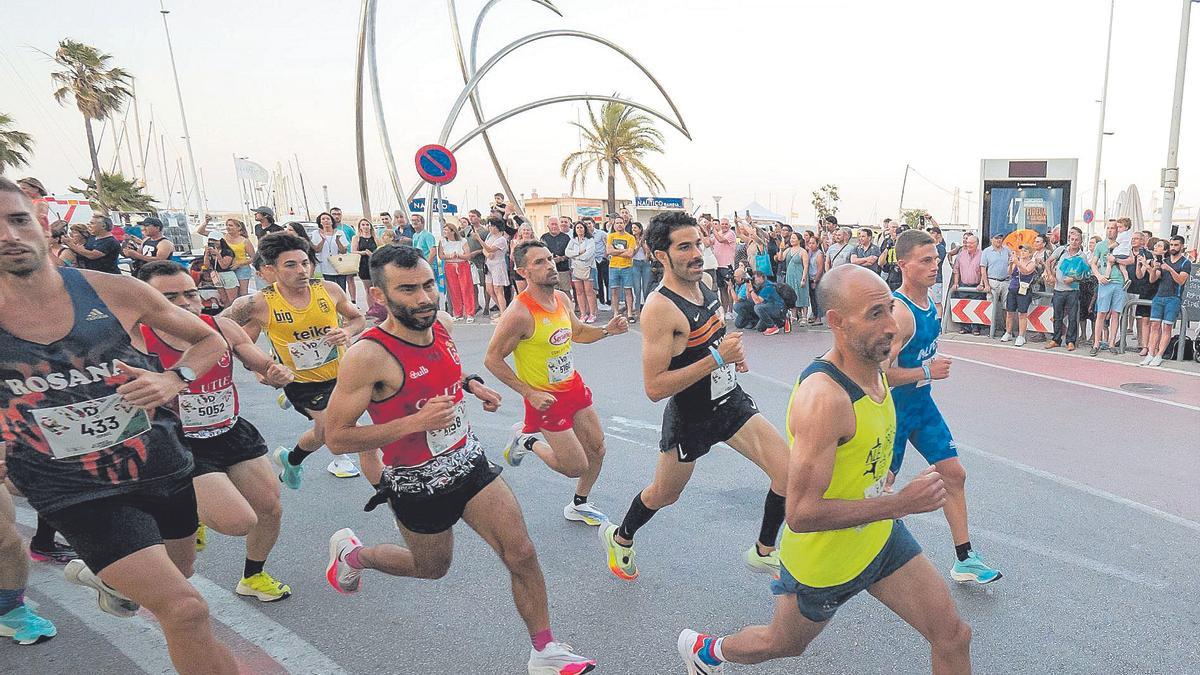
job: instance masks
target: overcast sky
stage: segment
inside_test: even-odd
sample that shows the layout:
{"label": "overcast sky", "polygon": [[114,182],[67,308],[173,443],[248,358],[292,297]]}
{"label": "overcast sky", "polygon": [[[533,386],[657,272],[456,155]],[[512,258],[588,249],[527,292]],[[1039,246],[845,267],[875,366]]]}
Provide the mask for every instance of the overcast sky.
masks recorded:
{"label": "overcast sky", "polygon": [[[1108,9],[1105,0],[1013,0],[989,3],[942,0],[881,1],[557,0],[563,20],[531,2],[508,1],[493,9],[481,36],[481,58],[524,33],[559,28],[578,28],[616,40],[646,64],[672,94],[695,138],[690,142],[663,124],[667,154],[648,160],[666,183],[665,196],[690,196],[711,211],[712,195],[721,195],[724,214],[752,201],[811,220],[810,192],[825,182],[841,186],[843,223],[896,216],[906,161],[922,175],[910,175],[904,206],[929,208],[942,222],[950,220],[954,187],[977,192],[981,157],[1079,157],[1084,206],[1090,204]],[[271,169],[298,155],[314,210],[321,205],[320,185],[327,185],[332,203],[359,212],[354,146],[354,65],[359,7],[349,0],[177,1],[166,4],[195,152],[213,211],[240,208],[231,156],[247,156]],[[182,132],[157,1],[56,0],[48,14],[46,0],[7,0],[0,28],[0,108],[37,141],[30,172],[58,192],[89,171],[81,116],[53,102],[48,57],[63,36],[84,41],[112,54],[114,63],[136,74],[143,131],[151,120],[166,136],[169,168],[183,155]],[[1177,0],[1118,0],[1113,45],[1104,169],[1110,203],[1125,185],[1137,183],[1148,211],[1165,160],[1180,12]],[[381,81],[394,148],[406,189],[414,182],[413,152],[435,140],[461,83],[443,2],[397,0],[379,3]],[[560,38],[536,42],[515,52],[493,71],[481,88],[486,111],[493,114],[545,95],[616,92],[665,111],[666,105],[633,65],[596,43]],[[574,104],[542,108],[494,128],[493,139],[517,192],[557,196],[570,188],[557,171],[563,156],[577,146]],[[1192,48],[1180,154],[1180,204],[1200,203],[1200,46]],[[480,142],[459,152],[459,177],[446,191],[451,201],[476,206],[498,187]],[[395,207],[368,109],[368,164],[373,210]],[[465,41],[482,0],[458,2]],[[159,161],[149,162],[150,189],[165,201]],[[460,119],[455,136],[474,126],[469,110]],[[590,182],[585,194],[603,196],[603,184]],[[106,138],[101,163],[112,162],[112,145]],[[618,196],[634,195],[619,183]]]}

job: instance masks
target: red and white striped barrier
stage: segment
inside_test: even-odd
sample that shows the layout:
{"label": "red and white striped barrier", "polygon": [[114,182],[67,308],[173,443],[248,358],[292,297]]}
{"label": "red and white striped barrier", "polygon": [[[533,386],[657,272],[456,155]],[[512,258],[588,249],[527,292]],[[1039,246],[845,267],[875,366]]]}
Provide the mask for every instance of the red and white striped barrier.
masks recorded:
{"label": "red and white striped barrier", "polygon": [[1047,333],[1053,332],[1053,310],[1051,306],[1035,306],[1030,308],[1028,315],[1028,328],[1033,331]]}
{"label": "red and white striped barrier", "polygon": [[969,299],[953,299],[950,304],[951,316],[956,323],[963,324],[978,324],[990,326],[992,322],[990,314],[992,305],[991,300]]}

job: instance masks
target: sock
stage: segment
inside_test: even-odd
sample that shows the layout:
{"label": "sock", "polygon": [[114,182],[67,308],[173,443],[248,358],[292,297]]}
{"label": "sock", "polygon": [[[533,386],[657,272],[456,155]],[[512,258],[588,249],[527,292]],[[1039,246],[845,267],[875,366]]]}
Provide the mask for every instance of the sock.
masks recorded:
{"label": "sock", "polygon": [[587,502],[587,496],[582,496],[576,493],[573,498],[573,502],[575,506],[579,506]]}
{"label": "sock", "polygon": [[535,650],[539,652],[543,651],[549,643],[553,641],[552,631],[549,629],[545,629],[531,636],[532,645]]}
{"label": "sock", "polygon": [[711,666],[719,666],[724,660],[721,648],[724,638],[716,638],[711,636],[703,637],[703,644],[697,652],[697,657],[705,664]]}
{"label": "sock", "polygon": [[301,449],[297,444],[288,455],[288,463],[293,466],[299,466],[304,460],[315,451],[308,451]]}
{"label": "sock", "polygon": [[0,615],[6,614],[12,610],[24,604],[24,588],[20,589],[0,589]]}
{"label": "sock", "polygon": [[960,545],[955,545],[955,550],[956,556],[959,561],[965,561],[972,549],[970,541],[968,541]]}
{"label": "sock", "polygon": [[643,526],[654,516],[657,511],[646,506],[642,500],[640,491],[633,500],[617,532],[622,538],[632,542],[637,530]]}
{"label": "sock", "polygon": [[532,452],[534,444],[538,441],[537,437],[532,435],[525,435],[525,436],[520,443],[527,451]]}
{"label": "sock", "polygon": [[49,547],[55,542],[55,538],[56,530],[50,525],[40,516],[37,517],[37,528],[35,533],[31,539],[30,543],[40,548]]}
{"label": "sock", "polygon": [[765,547],[774,547],[781,527],[785,518],[785,497],[769,490],[765,500],[763,514],[758,543]]}
{"label": "sock", "polygon": [[359,558],[359,555],[363,547],[359,546],[353,549],[342,558],[351,567],[358,570],[365,569]]}
{"label": "sock", "polygon": [[244,565],[244,571],[243,578],[249,578],[258,573],[262,572],[266,561],[257,561],[247,558],[246,557]]}

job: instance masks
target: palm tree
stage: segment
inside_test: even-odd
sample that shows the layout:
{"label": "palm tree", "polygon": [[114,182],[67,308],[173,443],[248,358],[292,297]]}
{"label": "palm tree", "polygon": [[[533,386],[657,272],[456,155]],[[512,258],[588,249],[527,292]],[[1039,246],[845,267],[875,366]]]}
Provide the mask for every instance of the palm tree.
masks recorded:
{"label": "palm tree", "polygon": [[636,181],[640,180],[653,194],[664,187],[663,181],[643,162],[646,154],[652,152],[663,153],[663,135],[654,126],[653,119],[635,109],[620,103],[610,101],[602,104],[599,119],[588,104],[589,121],[587,125],[572,122],[583,134],[585,147],[568,155],[561,164],[561,175],[565,178],[570,174],[572,194],[577,186],[585,188],[587,175],[593,171],[598,178],[607,181],[608,212],[616,211],[616,175],[618,168],[631,190],[637,191]]}
{"label": "palm tree", "polygon": [[25,153],[31,152],[33,143],[32,138],[29,134],[10,128],[14,123],[14,119],[4,113],[0,113],[0,174],[3,174],[6,169],[29,164]]}
{"label": "palm tree", "polygon": [[[68,38],[61,41],[53,56],[54,61],[64,70],[51,73],[52,80],[60,86],[53,94],[56,101],[63,105],[71,97],[84,118],[94,181],[102,177],[92,125],[92,121],[100,121],[119,111],[131,93],[128,87],[133,77],[119,67],[109,67],[110,55],[102,52],[91,46]],[[103,203],[102,196],[106,181],[100,180],[100,190],[96,200]]]}
{"label": "palm tree", "polygon": [[94,207],[98,206],[105,211],[114,210],[118,211],[139,212],[154,211],[155,199],[143,192],[143,188],[136,179],[127,178],[120,173],[112,173],[102,172],[101,190],[97,191],[95,181],[87,177],[80,177],[86,187],[82,188],[70,187],[71,191],[81,193],[88,197]]}

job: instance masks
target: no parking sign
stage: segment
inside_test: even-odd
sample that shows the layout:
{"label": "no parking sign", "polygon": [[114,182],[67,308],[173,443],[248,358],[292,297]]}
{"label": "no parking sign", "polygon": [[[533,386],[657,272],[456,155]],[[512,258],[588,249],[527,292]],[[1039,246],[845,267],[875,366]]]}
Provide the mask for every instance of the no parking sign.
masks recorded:
{"label": "no parking sign", "polygon": [[418,149],[415,158],[416,171],[422,179],[431,184],[440,185],[449,184],[457,175],[457,163],[455,157],[449,149],[439,144],[430,144]]}

